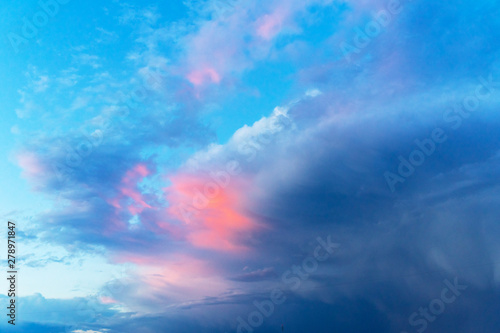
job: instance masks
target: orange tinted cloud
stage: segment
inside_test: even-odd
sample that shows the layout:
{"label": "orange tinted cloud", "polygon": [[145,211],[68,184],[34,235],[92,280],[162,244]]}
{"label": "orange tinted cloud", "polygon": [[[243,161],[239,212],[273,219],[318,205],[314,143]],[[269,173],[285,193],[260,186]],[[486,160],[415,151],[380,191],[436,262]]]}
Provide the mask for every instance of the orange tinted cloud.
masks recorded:
{"label": "orange tinted cloud", "polygon": [[248,248],[241,241],[243,235],[254,230],[258,227],[257,223],[242,212],[245,201],[245,194],[249,183],[242,177],[233,176],[225,172],[217,175],[207,176],[191,174],[179,174],[171,177],[172,186],[167,189],[167,199],[171,205],[167,212],[185,223],[188,230],[186,238],[192,244],[197,247],[226,251],[241,251]]}

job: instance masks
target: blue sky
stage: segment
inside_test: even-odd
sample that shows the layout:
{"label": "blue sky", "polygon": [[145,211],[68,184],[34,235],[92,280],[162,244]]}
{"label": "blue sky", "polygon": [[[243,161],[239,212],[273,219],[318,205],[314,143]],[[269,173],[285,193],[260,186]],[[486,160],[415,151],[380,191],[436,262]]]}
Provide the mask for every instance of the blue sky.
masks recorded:
{"label": "blue sky", "polygon": [[[286,332],[498,332],[498,322],[500,270],[498,216],[500,64],[499,5],[496,1],[320,0],[86,1],[11,1],[0,5],[0,99],[2,103],[0,162],[2,173],[0,217],[18,224],[19,300],[17,331],[90,333],[141,332],[280,332],[282,324]],[[0,283],[0,304],[7,304],[7,282]],[[0,330],[15,330],[3,319]]]}

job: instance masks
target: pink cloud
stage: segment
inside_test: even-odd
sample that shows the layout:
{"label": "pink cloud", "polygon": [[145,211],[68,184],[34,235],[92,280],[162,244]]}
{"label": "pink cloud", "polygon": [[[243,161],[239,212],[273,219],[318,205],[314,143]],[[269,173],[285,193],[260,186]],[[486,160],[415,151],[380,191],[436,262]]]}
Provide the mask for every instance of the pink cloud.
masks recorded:
{"label": "pink cloud", "polygon": [[195,70],[189,73],[187,76],[188,79],[192,84],[197,86],[202,85],[207,82],[212,83],[218,83],[222,80],[219,74],[215,69],[208,67],[199,70]]}
{"label": "pink cloud", "polygon": [[267,14],[261,17],[257,21],[257,25],[256,34],[260,37],[266,40],[270,40],[276,36],[281,30],[283,26],[284,21],[287,16],[287,11],[279,7],[276,11],[271,14]]}
{"label": "pink cloud", "polygon": [[43,174],[47,171],[45,166],[41,163],[36,154],[31,152],[22,152],[17,155],[18,164],[23,170],[23,176],[29,178],[34,178]]}
{"label": "pink cloud", "polygon": [[114,299],[110,297],[106,296],[101,296],[100,299],[101,303],[104,304],[115,304],[119,302]]}
{"label": "pink cloud", "polygon": [[133,263],[138,266],[137,275],[137,279],[141,282],[136,294],[143,295],[155,295],[160,296],[164,299],[169,299],[173,302],[177,302],[190,301],[209,296],[216,296],[228,289],[229,283],[223,276],[222,272],[214,266],[214,263],[199,259],[190,255],[176,253],[178,254],[162,254],[142,256],[135,254],[123,254],[116,258],[116,262],[126,262]]}
{"label": "pink cloud", "polygon": [[150,172],[145,164],[138,164],[130,170],[126,172],[125,176],[122,179],[119,187],[118,188],[119,194],[115,197],[109,200],[108,203],[117,209],[121,209],[124,203],[131,214],[134,215],[141,213],[146,208],[152,209],[153,207],[144,201],[142,194],[138,188],[138,183],[150,174]]}
{"label": "pink cloud", "polygon": [[274,38],[286,29],[288,32],[301,33],[293,20],[294,14],[300,12],[313,3],[322,3],[321,0],[286,1],[280,0],[267,3],[263,6],[251,3],[247,3],[234,9],[228,14],[212,20],[202,22],[195,31],[185,36],[182,41],[184,53],[181,61],[174,70],[189,82],[196,87],[202,87],[214,84],[220,84],[223,80],[231,83],[238,79],[238,75],[252,68],[254,64],[268,57],[274,46]]}
{"label": "pink cloud", "polygon": [[172,186],[166,189],[167,199],[171,205],[168,210],[168,214],[186,223],[186,240],[195,247],[212,249],[221,251],[240,252],[248,249],[242,240],[242,235],[258,229],[259,225],[243,212],[245,201],[245,195],[249,182],[242,177],[231,176],[225,186],[218,183],[209,177],[197,174],[178,174],[171,177]]}

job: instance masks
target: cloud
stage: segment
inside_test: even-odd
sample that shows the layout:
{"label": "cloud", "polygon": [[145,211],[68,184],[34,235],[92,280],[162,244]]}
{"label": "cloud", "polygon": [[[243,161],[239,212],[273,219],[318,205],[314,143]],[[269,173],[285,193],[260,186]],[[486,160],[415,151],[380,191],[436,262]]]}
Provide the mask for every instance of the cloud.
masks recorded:
{"label": "cloud", "polygon": [[[225,81],[230,82],[239,77],[244,72],[253,68],[255,63],[266,59],[275,45],[274,38],[281,33],[294,34],[300,34],[300,30],[295,27],[294,15],[313,5],[325,5],[323,1],[300,1],[284,2],[274,1],[261,8],[245,1],[241,1],[224,15],[211,20],[202,22],[196,31],[187,35],[182,46],[184,58],[178,71],[184,74],[187,80],[195,86],[214,84],[220,84]],[[246,27],[251,27],[249,31]]]}
{"label": "cloud", "polygon": [[[168,212],[177,219],[188,224],[188,233],[187,238],[189,242],[198,247],[217,249],[227,251],[238,251],[246,248],[238,238],[238,234],[247,234],[258,227],[251,218],[240,212],[243,198],[242,194],[247,186],[244,178],[232,179],[227,170],[220,174],[212,174],[211,176],[187,174],[188,175],[177,174],[171,178],[172,184],[168,189],[167,196],[167,201],[172,205]],[[214,177],[218,177],[219,182],[215,181]]]}
{"label": "cloud", "polygon": [[232,279],[236,281],[250,282],[263,280],[264,279],[276,278],[276,274],[273,268],[272,267],[268,267],[268,268],[261,269],[247,273],[242,274],[234,277]]}
{"label": "cloud", "polygon": [[[147,20],[139,42],[147,46],[128,58],[137,68],[130,81],[142,83],[149,73],[159,73],[160,82],[152,90],[146,81],[141,107],[124,107],[122,103],[95,107],[95,113],[84,122],[87,135],[68,129],[29,138],[16,156],[25,176],[38,192],[61,195],[65,205],[40,217],[47,222],[40,237],[71,246],[103,245],[113,263],[133,263],[132,280],[124,284],[123,290],[101,297],[98,304],[109,317],[104,326],[112,332],[173,330],[213,332],[236,329],[238,315],[247,320],[254,309],[254,301],[263,301],[272,288],[282,288],[288,300],[260,325],[262,331],[274,329],[284,322],[295,330],[377,332],[410,331],[408,317],[440,294],[444,279],[457,279],[470,287],[433,327],[436,331],[471,330],[479,322],[493,332],[497,325],[492,318],[498,309],[498,249],[497,204],[500,124],[495,113],[498,106],[498,25],[491,13],[499,6],[493,2],[405,2],[400,14],[347,62],[339,46],[343,41],[353,42],[357,33],[373,20],[372,12],[386,8],[386,2],[273,1],[260,6],[246,4],[214,19],[199,19],[193,27],[151,28],[160,21],[153,8],[142,14],[131,7],[121,21]],[[213,131],[200,117],[208,101],[218,101],[217,87],[241,89],[234,81],[248,79],[245,74],[274,66],[276,58],[293,67],[286,79],[294,82],[283,103],[250,125],[243,125],[225,142],[215,142]],[[314,249],[316,237],[330,235],[343,249],[312,272],[294,292],[282,274],[293,267],[297,270]],[[475,111],[469,111],[464,104],[480,84],[492,93],[479,101]],[[161,54],[161,44],[167,34],[181,31],[170,59]],[[401,162],[410,170],[392,190],[384,173],[402,174]],[[170,153],[181,150],[191,156],[178,163],[169,163]],[[328,34],[307,35],[315,24],[331,27]],[[429,141],[437,128],[447,138],[438,143]],[[316,22],[322,10],[332,7],[327,22]],[[412,154],[420,149],[421,160],[408,167]],[[63,166],[65,178],[62,183],[54,166]],[[425,153],[421,142],[433,145],[433,153]],[[480,83],[491,74],[493,82],[486,88]],[[108,101],[117,101],[116,95],[106,89]],[[101,330],[91,326],[79,330]]]}

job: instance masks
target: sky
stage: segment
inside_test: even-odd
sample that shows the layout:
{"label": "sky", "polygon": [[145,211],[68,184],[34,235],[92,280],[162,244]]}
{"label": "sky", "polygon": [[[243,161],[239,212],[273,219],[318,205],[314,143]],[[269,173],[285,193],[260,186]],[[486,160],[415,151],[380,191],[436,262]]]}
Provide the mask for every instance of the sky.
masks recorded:
{"label": "sky", "polygon": [[17,294],[16,326],[7,323],[8,280],[0,279],[1,332],[115,333],[198,332],[206,333],[337,332],[403,333],[424,332],[499,332],[500,299],[500,196],[500,116],[500,3],[493,0],[345,0],[204,0],[138,1],[12,0],[0,3],[0,113],[0,167],[2,171],[0,198],[0,254],[7,277],[7,221],[16,222]]}

